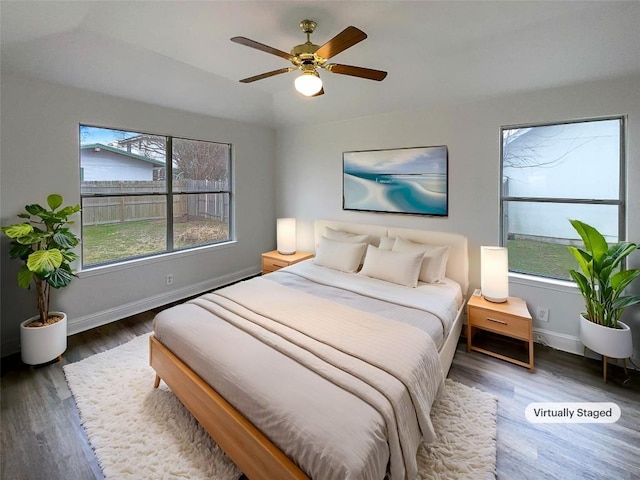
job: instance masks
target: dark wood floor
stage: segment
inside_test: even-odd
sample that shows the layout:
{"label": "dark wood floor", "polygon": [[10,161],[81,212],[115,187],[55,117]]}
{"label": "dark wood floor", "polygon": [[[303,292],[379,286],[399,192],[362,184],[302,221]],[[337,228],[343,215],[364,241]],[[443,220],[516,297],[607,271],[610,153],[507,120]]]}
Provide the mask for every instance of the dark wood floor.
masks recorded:
{"label": "dark wood floor", "polygon": [[[629,371],[630,377],[626,376],[622,368],[610,368],[607,383],[603,383],[601,362],[535,344],[535,374],[526,369],[476,352],[468,353],[460,343],[449,376],[455,380],[498,396],[498,446],[497,463],[498,477],[502,479],[559,479],[568,480],[640,479],[640,371]],[[614,402],[621,408],[621,418],[616,424],[531,424],[525,418],[525,408],[531,402]],[[507,349],[517,346],[507,345]]]}
{"label": "dark wood floor", "polygon": [[[523,480],[530,479],[640,479],[640,372],[634,372],[626,383],[622,368],[611,369],[608,384],[603,383],[599,362],[536,345],[536,372],[531,374],[527,369],[478,353],[467,353],[461,342],[449,375],[452,379],[498,396],[498,478]],[[9,480],[102,479],[102,474],[80,422],[78,412],[64,377],[62,366],[115,347],[151,330],[151,321],[156,312],[152,311],[69,337],[69,348],[60,362],[37,368],[22,366],[18,355],[2,359],[1,394],[1,463],[0,478]],[[544,401],[581,401],[615,402],[621,407],[622,418],[616,424],[561,424],[531,425],[524,417],[525,408],[529,403]],[[518,347],[506,344],[506,349]]]}

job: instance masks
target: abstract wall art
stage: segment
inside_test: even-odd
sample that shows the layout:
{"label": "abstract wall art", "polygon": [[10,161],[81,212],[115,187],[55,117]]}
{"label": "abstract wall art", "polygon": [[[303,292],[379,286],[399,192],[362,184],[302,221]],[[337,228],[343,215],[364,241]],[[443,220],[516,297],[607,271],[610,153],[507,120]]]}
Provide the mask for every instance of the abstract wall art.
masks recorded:
{"label": "abstract wall art", "polygon": [[448,216],[448,146],[431,146],[397,149],[343,152],[343,210],[349,210],[441,216]]}

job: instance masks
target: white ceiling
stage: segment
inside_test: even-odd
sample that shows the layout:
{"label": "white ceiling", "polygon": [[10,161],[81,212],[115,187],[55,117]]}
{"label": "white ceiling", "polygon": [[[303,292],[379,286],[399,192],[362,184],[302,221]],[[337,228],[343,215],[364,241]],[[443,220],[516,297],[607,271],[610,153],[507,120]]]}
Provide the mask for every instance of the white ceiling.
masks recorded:
{"label": "white ceiling", "polygon": [[[0,1],[2,73],[16,73],[99,92],[199,113],[274,126],[314,123],[442,104],[458,103],[510,93],[640,73],[640,1],[189,1]],[[389,71],[387,79],[378,82],[321,71],[326,95],[306,99],[293,91],[294,72],[243,85],[237,80],[290,65],[284,59],[228,41],[232,36],[244,36],[284,51],[306,40],[298,25],[306,17],[319,24],[311,39],[320,46],[351,24],[366,32],[369,38],[334,57],[331,61]]]}

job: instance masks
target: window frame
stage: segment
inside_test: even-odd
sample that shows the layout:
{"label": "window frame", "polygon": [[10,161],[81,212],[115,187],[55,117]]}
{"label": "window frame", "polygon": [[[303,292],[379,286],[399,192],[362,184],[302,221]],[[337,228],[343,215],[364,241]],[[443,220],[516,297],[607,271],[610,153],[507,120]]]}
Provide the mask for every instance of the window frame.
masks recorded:
{"label": "window frame", "polygon": [[[508,232],[505,223],[505,203],[510,202],[520,202],[579,205],[609,205],[616,206],[618,210],[618,242],[624,241],[626,237],[626,130],[627,120],[626,115],[614,115],[602,117],[594,117],[582,119],[552,122],[530,123],[514,125],[505,125],[500,127],[499,132],[500,169],[499,184],[500,246],[506,247]],[[610,199],[567,198],[547,197],[530,197],[505,195],[503,183],[504,175],[504,132],[507,130],[586,123],[591,122],[611,121],[613,120],[619,121],[619,160],[618,199]],[[554,277],[537,275],[533,273],[528,273],[513,271],[509,265],[509,274],[553,281],[565,281]],[[570,278],[567,282],[574,283]]]}
{"label": "window frame", "polygon": [[[165,187],[165,192],[113,193],[102,194],[98,193],[86,194],[82,193],[82,183],[84,179],[81,150],[82,146],[81,137],[78,138],[78,143],[80,182],[80,204],[86,198],[129,197],[144,196],[160,196],[166,198],[166,208],[165,215],[166,227],[165,236],[166,244],[164,250],[148,254],[139,255],[116,260],[85,265],[84,258],[84,248],[79,256],[79,273],[95,271],[117,266],[121,268],[141,261],[159,259],[168,255],[185,254],[191,254],[201,250],[235,243],[234,215],[235,211],[234,176],[234,149],[232,143],[197,139],[183,136],[145,132],[139,130],[114,127],[108,127],[85,123],[78,123],[78,132],[85,127],[128,132],[157,137],[164,137],[165,141]],[[185,195],[196,195],[199,194],[219,194],[228,195],[228,239],[185,247],[175,248],[174,243],[174,226],[173,205],[174,197]],[[228,146],[228,190],[173,190],[173,139],[216,144]],[[85,226],[81,217],[80,226],[80,236],[82,240]]]}

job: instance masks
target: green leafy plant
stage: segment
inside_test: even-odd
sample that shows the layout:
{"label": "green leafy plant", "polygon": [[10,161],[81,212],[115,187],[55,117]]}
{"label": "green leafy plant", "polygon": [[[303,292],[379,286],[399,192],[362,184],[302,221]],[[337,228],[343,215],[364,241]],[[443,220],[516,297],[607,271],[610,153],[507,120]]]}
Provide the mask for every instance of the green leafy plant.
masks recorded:
{"label": "green leafy plant", "polygon": [[569,220],[582,239],[585,246],[584,250],[573,246],[568,247],[578,262],[581,271],[573,270],[568,271],[577,284],[585,300],[586,308],[585,317],[592,322],[608,327],[617,328],[619,319],[625,308],[640,303],[640,295],[623,295],[624,291],[634,279],[640,275],[640,269],[621,270],[622,261],[635,250],[640,249],[640,245],[630,242],[621,242],[610,247],[601,233],[593,227],[578,220]]}
{"label": "green leafy plant", "polygon": [[68,286],[74,276],[70,265],[77,257],[73,250],[80,240],[67,227],[74,223],[67,218],[81,210],[79,205],[61,208],[64,199],[59,194],[52,194],[47,197],[48,210],[39,204],[25,205],[26,213],[21,213],[17,216],[29,221],[2,227],[2,231],[11,239],[9,254],[10,258],[23,260],[23,264],[18,273],[18,285],[23,288],[29,288],[34,282],[37,290],[37,304],[40,322],[45,325],[49,317],[50,288],[60,288]]}

